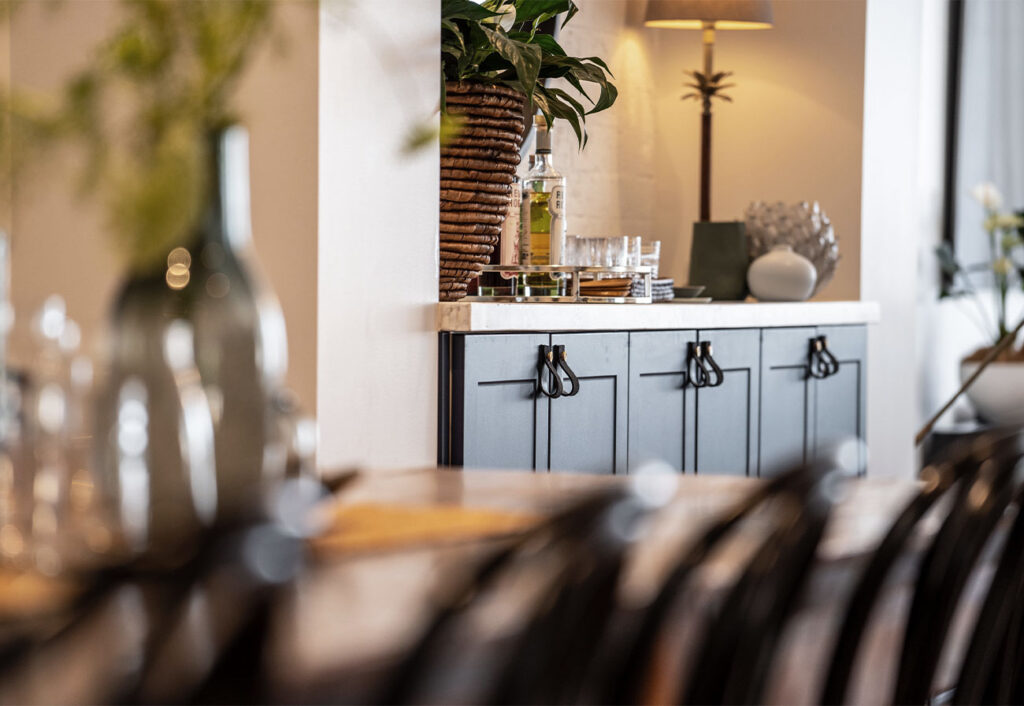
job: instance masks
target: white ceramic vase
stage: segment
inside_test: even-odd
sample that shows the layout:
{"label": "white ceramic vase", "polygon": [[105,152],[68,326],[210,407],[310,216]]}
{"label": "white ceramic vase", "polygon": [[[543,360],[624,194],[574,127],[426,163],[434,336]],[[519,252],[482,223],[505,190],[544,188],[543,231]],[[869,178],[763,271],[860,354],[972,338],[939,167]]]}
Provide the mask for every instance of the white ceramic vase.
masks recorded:
{"label": "white ceramic vase", "polygon": [[771,302],[796,301],[803,301],[810,297],[813,292],[817,279],[817,273],[814,266],[808,259],[793,251],[790,245],[781,244],[775,246],[767,253],[756,259],[748,269],[747,280],[751,292],[758,300]]}
{"label": "white ceramic vase", "polygon": [[[967,395],[977,411],[985,420],[998,425],[1024,425],[1024,362],[992,362],[967,391]],[[961,365],[961,383],[976,371],[980,363],[963,361]]]}

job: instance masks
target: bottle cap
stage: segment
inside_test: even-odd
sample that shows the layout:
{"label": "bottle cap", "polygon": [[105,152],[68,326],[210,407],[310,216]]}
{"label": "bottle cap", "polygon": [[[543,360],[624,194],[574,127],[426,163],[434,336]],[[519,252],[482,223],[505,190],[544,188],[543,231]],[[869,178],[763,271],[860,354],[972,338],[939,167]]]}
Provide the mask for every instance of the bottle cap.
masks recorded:
{"label": "bottle cap", "polygon": [[548,127],[545,117],[542,115],[535,115],[534,123],[536,130],[536,151],[539,153],[551,153],[551,133]]}

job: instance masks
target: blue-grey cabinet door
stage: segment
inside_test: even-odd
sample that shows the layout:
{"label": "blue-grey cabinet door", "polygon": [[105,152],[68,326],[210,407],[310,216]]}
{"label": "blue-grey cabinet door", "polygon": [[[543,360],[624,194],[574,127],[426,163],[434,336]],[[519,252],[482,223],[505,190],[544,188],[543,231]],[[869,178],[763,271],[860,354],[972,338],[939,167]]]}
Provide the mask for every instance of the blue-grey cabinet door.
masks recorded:
{"label": "blue-grey cabinet door", "polygon": [[805,462],[814,448],[810,433],[814,419],[814,386],[808,372],[807,365],[811,342],[817,333],[814,327],[764,329],[761,333],[761,367],[759,476],[769,477],[795,464]]}
{"label": "blue-grey cabinet door", "polygon": [[714,358],[725,373],[721,386],[696,389],[695,440],[695,469],[697,473],[756,476],[758,456],[758,404],[760,369],[760,331],[756,329],[738,329],[734,330],[702,330],[698,332],[698,340],[711,342]]}
{"label": "blue-grey cabinet door", "polygon": [[[822,326],[817,329],[818,335],[825,336],[828,348],[839,361],[839,372],[824,379],[816,380],[816,403],[813,428],[814,448],[816,452],[829,448],[837,442],[850,438],[865,439],[865,394],[866,327],[860,325],[848,326]],[[861,449],[857,467],[861,473],[865,470],[865,455]]]}
{"label": "blue-grey cabinet door", "polygon": [[629,432],[628,465],[631,472],[649,460],[663,462],[680,471],[694,468],[693,422],[695,410],[695,391],[687,384],[686,371],[689,345],[696,341],[696,331],[631,332],[629,344]]}
{"label": "blue-grey cabinet door", "polygon": [[[627,453],[629,336],[626,332],[606,333],[552,334],[551,345],[564,345],[569,366],[579,379],[579,392],[573,396],[550,400],[549,466],[552,470],[607,474],[626,472]],[[570,389],[569,379],[564,377],[564,386],[567,393]]]}
{"label": "blue-grey cabinet door", "polygon": [[453,449],[452,463],[470,468],[493,469],[548,469],[547,447],[549,410],[548,399],[537,391],[538,367],[540,346],[549,344],[548,334],[456,335],[453,350],[452,394],[454,415],[452,422]]}

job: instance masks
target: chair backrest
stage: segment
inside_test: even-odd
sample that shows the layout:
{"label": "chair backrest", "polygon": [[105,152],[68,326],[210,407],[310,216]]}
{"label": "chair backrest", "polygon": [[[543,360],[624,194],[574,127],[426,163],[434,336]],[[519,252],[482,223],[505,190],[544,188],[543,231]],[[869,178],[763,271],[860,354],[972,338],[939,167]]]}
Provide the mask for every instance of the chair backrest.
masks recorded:
{"label": "chair backrest", "polygon": [[[716,544],[762,503],[773,498],[782,506],[777,534],[754,560],[741,581],[764,599],[769,589],[775,598],[765,621],[752,619],[759,611],[750,605],[737,636],[745,648],[729,665],[736,676],[730,681],[755,701],[764,683],[776,640],[811,563],[831,505],[822,487],[833,478],[833,465],[822,463],[796,468],[763,484],[706,530],[675,567],[638,630],[623,641],[610,640],[609,629],[630,532],[611,532],[600,522],[568,550],[569,559],[558,581],[552,582],[510,651],[490,698],[484,701],[505,704],[520,703],[639,702],[647,659],[668,612],[664,609],[681,588],[690,572],[709,555]],[[640,518],[643,511],[627,497],[608,507],[604,519]],[[618,648],[606,653],[600,649],[609,643]],[[640,670],[631,670],[632,663],[639,663]],[[730,618],[722,616],[728,629]]]}
{"label": "chair backrest", "polygon": [[819,462],[809,467],[813,471],[779,494],[775,524],[725,598],[720,609],[707,623],[694,663],[686,678],[684,704],[754,704],[763,701],[763,689],[776,654],[782,632],[795,611],[800,593],[808,578],[833,505],[833,485],[841,474],[850,474],[832,464]]}
{"label": "chair backrest", "polygon": [[992,696],[987,698],[989,703],[1024,704],[1024,602],[1018,594],[999,654],[999,664],[989,688],[986,693]]}
{"label": "chair backrest", "polygon": [[[502,546],[483,559],[463,582],[455,586],[437,609],[420,636],[397,666],[386,677],[377,701],[389,704],[419,703],[428,697],[427,684],[438,676],[432,672],[454,648],[449,637],[485,593],[495,586],[506,571],[515,570],[522,552],[539,543],[544,551],[561,553],[581,538],[589,535],[611,507],[624,498],[623,489],[613,488],[594,493],[573,503],[538,526]],[[540,593],[546,595],[556,592],[569,580],[568,573],[571,563],[560,559],[555,563],[562,568],[547,578],[548,584]],[[492,688],[498,700],[500,691]],[[503,680],[494,676],[495,684]],[[530,625],[536,631],[541,625]]]}
{"label": "chair backrest", "polygon": [[563,548],[564,563],[559,579],[549,586],[545,596],[537,602],[523,629],[508,650],[489,703],[502,704],[580,703],[590,678],[598,646],[603,638],[617,606],[618,587],[627,552],[635,535],[634,526],[644,517],[647,508],[633,496],[627,495],[610,505],[586,535],[569,537]]}
{"label": "chair backrest", "polygon": [[630,626],[624,627],[621,635],[603,646],[602,665],[602,685],[597,689],[595,702],[615,704],[639,703],[642,699],[658,642],[684,589],[693,573],[711,554],[749,515],[766,501],[792,489],[805,486],[805,478],[814,471],[808,467],[801,465],[761,483],[749,494],[710,524],[684,551],[672,567],[654,597],[640,612]]}
{"label": "chair backrest", "polygon": [[964,588],[981,554],[1012,500],[1014,470],[1021,457],[1022,436],[1014,435],[995,439],[980,439],[976,448],[978,454],[985,457],[972,478],[967,479],[953,506],[921,561],[905,631],[893,699],[894,703],[924,703],[931,698],[932,683]]}
{"label": "chair backrest", "polygon": [[1020,703],[1018,677],[1024,666],[1013,654],[1020,639],[1022,607],[1024,603],[1024,484],[1018,488],[1014,500],[1018,513],[1007,535],[996,570],[976,622],[960,671],[953,697],[953,704],[1000,703]]}
{"label": "chair backrest", "polygon": [[[965,504],[979,468],[996,453],[1011,449],[1016,443],[1010,435],[983,438],[949,449],[946,459],[938,459],[920,472],[924,487],[905,506],[868,560],[852,590],[834,642],[820,700],[824,704],[837,704],[845,702],[853,667],[870,619],[892,569],[904,554],[922,519],[950,489],[956,487],[958,494],[952,505],[957,508]],[[947,536],[951,533],[952,525],[946,531]]]}
{"label": "chair backrest", "polygon": [[853,589],[834,644],[820,699],[821,704],[831,705],[844,703],[855,660],[874,608],[881,594],[887,576],[905,549],[919,523],[924,516],[955,482],[957,476],[952,461],[927,467],[922,474],[926,485],[902,510],[868,561]]}

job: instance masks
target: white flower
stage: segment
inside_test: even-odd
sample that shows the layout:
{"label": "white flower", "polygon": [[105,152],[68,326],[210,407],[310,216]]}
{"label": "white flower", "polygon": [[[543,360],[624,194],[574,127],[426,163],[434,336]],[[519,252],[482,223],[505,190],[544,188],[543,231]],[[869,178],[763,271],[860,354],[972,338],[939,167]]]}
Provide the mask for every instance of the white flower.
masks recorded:
{"label": "white flower", "polygon": [[510,31],[515,23],[516,15],[516,8],[510,4],[503,12],[500,22],[500,27],[507,32]]}
{"label": "white flower", "polygon": [[970,191],[970,195],[980,203],[981,203],[986,210],[993,211],[997,210],[1002,206],[1003,200],[1002,195],[996,186],[990,182],[981,182],[973,187]]}
{"label": "white flower", "polygon": [[[484,21],[487,24],[495,24],[506,32],[510,31],[515,23],[516,15],[516,9],[514,3],[503,0],[499,2],[490,1],[481,3],[488,9],[501,15]],[[474,0],[479,3],[481,0]]]}

